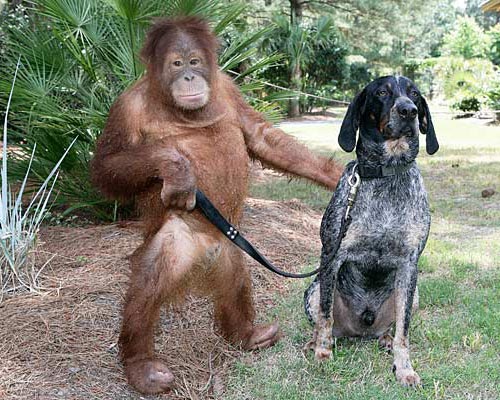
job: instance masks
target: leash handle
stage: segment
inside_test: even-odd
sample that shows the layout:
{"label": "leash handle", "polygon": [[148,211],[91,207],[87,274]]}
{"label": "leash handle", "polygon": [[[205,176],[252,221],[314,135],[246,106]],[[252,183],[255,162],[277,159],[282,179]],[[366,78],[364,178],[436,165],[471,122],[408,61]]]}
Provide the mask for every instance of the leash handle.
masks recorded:
{"label": "leash handle", "polygon": [[298,274],[286,272],[276,267],[269,261],[247,240],[237,231],[237,229],[228,222],[211,202],[201,190],[197,189],[196,194],[196,206],[209,221],[230,240],[237,246],[262,265],[269,270],[283,277],[299,279],[309,277],[316,274],[320,271],[320,267],[310,272]]}

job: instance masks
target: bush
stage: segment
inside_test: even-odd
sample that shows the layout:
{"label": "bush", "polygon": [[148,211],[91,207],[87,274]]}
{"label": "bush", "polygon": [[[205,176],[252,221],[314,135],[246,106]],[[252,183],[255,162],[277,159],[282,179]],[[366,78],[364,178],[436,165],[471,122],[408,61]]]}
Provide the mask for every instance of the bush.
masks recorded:
{"label": "bush", "polygon": [[[329,17],[321,17],[306,24],[292,25],[287,17],[280,15],[275,15],[273,19],[275,27],[272,33],[263,43],[262,47],[264,52],[273,53],[282,53],[286,55],[281,65],[276,68],[265,70],[262,77],[276,85],[287,87],[294,87],[298,90],[320,96],[334,97],[345,80],[346,74],[345,57],[347,53],[346,45],[335,25],[333,19]],[[311,97],[300,97],[300,112],[310,111],[314,107],[325,107],[331,103]],[[300,82],[292,82],[292,71],[295,65],[299,65],[301,72]]]}
{"label": "bush", "polygon": [[[475,98],[481,105],[486,104],[491,84],[495,77],[495,67],[489,60],[476,58],[467,60],[460,57],[441,57],[436,59],[433,69],[435,77],[435,85],[439,93],[443,93],[446,99],[450,101],[452,105],[459,106],[463,100]],[[466,100],[464,104],[468,104]]]}
{"label": "bush", "polygon": [[58,177],[57,171],[61,163],[75,141],[73,140],[60,159],[40,185],[31,199],[27,207],[23,207],[23,199],[30,169],[34,159],[36,144],[33,149],[23,180],[16,194],[7,183],[8,179],[7,154],[7,126],[9,109],[18,69],[17,65],[12,86],[6,107],[3,135],[2,162],[1,173],[2,185],[0,195],[0,301],[2,300],[4,293],[13,291],[19,288],[35,291],[39,289],[38,278],[44,266],[36,268],[32,256],[35,249],[39,226],[47,214],[48,202]]}
{"label": "bush", "polygon": [[452,108],[457,109],[464,112],[476,112],[480,110],[481,108],[481,102],[475,97],[465,97],[460,100],[452,104]]}
{"label": "bush", "polygon": [[[35,179],[40,183],[57,162],[74,137],[79,137],[61,165],[61,176],[57,183],[58,196],[57,203],[67,208],[67,213],[79,208],[86,208],[102,219],[113,219],[115,206],[104,200],[90,185],[87,165],[92,156],[95,140],[103,128],[110,106],[117,96],[143,74],[144,69],[137,55],[150,20],[156,16],[184,14],[202,14],[212,22],[215,32],[231,39],[223,48],[220,61],[224,69],[231,69],[245,62],[251,66],[239,76],[245,76],[276,61],[276,56],[260,59],[256,58],[256,44],[270,29],[235,34],[232,25],[243,11],[242,5],[219,0],[181,0],[175,1],[151,0],[36,0],[28,11],[30,18],[19,22],[22,26],[6,26],[6,51],[0,68],[3,73],[0,77],[0,106],[5,106],[7,100],[4,94],[11,85],[7,78],[14,69],[19,55],[22,63],[12,102],[13,115],[9,121],[13,139],[21,150],[13,156],[12,179],[21,179],[30,160],[29,156],[35,144],[45,150],[31,161]],[[259,101],[259,105],[269,106],[266,102]],[[253,90],[259,87],[253,84]]]}
{"label": "bush", "polygon": [[490,44],[491,42],[489,57],[494,64],[496,65],[500,65],[500,24],[497,24],[491,28],[487,33],[490,39]]}
{"label": "bush", "polygon": [[491,81],[491,85],[489,90],[487,93],[488,101],[488,105],[494,110],[500,110],[500,73],[497,73],[496,78]]}
{"label": "bush", "polygon": [[347,71],[342,88],[344,93],[344,99],[350,100],[368,83],[375,77],[365,58],[359,55],[352,55],[345,58],[346,60]]}

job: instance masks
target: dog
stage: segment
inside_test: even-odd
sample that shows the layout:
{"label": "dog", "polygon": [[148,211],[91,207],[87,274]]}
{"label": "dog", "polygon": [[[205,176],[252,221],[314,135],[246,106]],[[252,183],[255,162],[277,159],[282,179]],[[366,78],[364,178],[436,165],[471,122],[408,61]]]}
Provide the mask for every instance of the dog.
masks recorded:
{"label": "dog", "polygon": [[[356,147],[357,159],[347,165],[323,217],[320,231],[322,250],[319,274],[304,294],[305,312],[314,327],[313,338],[305,347],[314,350],[316,360],[330,359],[333,337],[379,338],[379,343],[394,353],[393,371],[397,381],[406,386],[419,386],[421,381],[410,362],[408,334],[412,309],[418,306],[417,278],[419,257],[425,247],[430,227],[430,211],[422,177],[415,162],[419,149],[419,131],[426,136],[426,152],[433,155],[439,147],[428,106],[425,99],[412,81],[404,76],[385,76],[372,81],[352,101],[341,126],[338,141],[343,151],[350,152]],[[356,197],[346,221],[347,230],[337,247],[341,223],[345,218],[351,186],[358,184]],[[394,338],[390,335],[394,324],[395,328]]]}

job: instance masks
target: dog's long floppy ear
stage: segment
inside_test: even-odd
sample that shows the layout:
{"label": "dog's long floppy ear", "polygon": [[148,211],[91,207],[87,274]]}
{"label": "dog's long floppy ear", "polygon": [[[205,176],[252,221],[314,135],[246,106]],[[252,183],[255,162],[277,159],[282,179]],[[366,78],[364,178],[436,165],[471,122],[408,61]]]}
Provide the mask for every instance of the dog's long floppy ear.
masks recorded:
{"label": "dog's long floppy ear", "polygon": [[350,104],[346,114],[342,123],[338,139],[339,146],[345,151],[348,152],[352,152],[356,144],[356,136],[360,123],[360,119],[365,107],[366,99],[366,87],[363,91],[356,95],[356,96]]}
{"label": "dog's long floppy ear", "polygon": [[422,134],[426,134],[426,150],[429,155],[431,155],[437,152],[439,148],[439,143],[438,143],[428,106],[426,101],[422,96],[421,101],[423,110],[419,110],[419,128]]}

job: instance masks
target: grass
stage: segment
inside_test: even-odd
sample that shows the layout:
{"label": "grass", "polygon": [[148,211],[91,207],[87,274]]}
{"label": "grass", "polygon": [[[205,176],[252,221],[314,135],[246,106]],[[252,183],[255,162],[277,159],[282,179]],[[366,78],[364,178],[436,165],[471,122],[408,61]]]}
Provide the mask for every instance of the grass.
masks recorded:
{"label": "grass", "polygon": [[[289,295],[277,299],[278,305],[266,318],[279,320],[286,336],[275,348],[246,356],[236,365],[230,378],[225,399],[302,399],[500,399],[500,270],[500,207],[499,192],[487,199],[481,197],[481,190],[490,187],[500,190],[500,128],[463,120],[449,120],[439,116],[434,119],[441,150],[431,158],[422,150],[418,160],[429,193],[433,222],[428,243],[419,263],[420,311],[413,317],[410,336],[413,365],[425,384],[418,390],[403,389],[395,381],[391,372],[392,356],[379,350],[376,341],[337,340],[332,360],[321,364],[315,362],[312,354],[303,354],[301,348],[311,338],[312,330],[302,312],[302,294],[309,282],[289,282]],[[299,199],[314,208],[323,210],[332,194],[305,183],[279,178],[259,183],[250,189],[252,196],[278,200]],[[344,162],[352,156],[340,153],[336,140],[339,124],[319,128],[315,123],[299,131],[292,125],[283,125],[285,129],[318,151],[330,153]]]}

